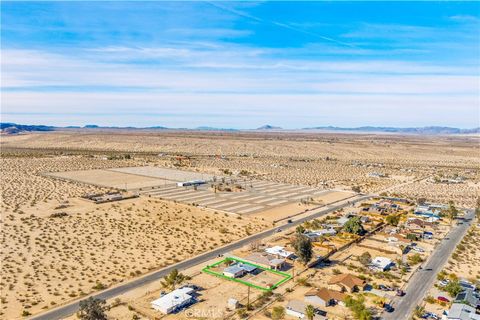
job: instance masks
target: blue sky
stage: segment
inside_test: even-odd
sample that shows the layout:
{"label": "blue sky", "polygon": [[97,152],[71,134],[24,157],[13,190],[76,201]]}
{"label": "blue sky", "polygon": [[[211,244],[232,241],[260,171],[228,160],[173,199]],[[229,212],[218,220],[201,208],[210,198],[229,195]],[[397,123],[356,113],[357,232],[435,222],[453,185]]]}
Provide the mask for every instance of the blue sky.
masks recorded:
{"label": "blue sky", "polygon": [[480,2],[185,2],[72,2],[15,2],[1,1],[2,49],[2,121],[59,125],[83,125],[91,122],[99,125],[193,127],[200,125],[239,128],[253,128],[267,123],[292,128],[332,125],[348,127],[370,125],[407,127],[412,126],[443,125],[466,128],[480,126],[480,62]]}

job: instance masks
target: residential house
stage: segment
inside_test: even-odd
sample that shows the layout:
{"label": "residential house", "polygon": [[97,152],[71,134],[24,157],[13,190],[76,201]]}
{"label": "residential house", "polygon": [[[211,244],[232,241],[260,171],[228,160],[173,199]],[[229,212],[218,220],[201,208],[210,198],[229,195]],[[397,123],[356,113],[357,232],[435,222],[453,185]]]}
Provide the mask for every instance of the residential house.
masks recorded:
{"label": "residential house", "polygon": [[192,288],[184,287],[175,290],[151,302],[151,306],[152,308],[165,314],[169,314],[177,311],[195,302],[194,296],[192,294],[196,291]]}
{"label": "residential house", "polygon": [[330,227],[330,228],[321,229],[317,230],[313,230],[304,234],[306,236],[312,241],[318,241],[321,237],[330,235],[334,235],[337,233],[335,229]]}
{"label": "residential house", "polygon": [[246,274],[252,272],[257,269],[256,268],[256,267],[252,265],[239,263],[237,263],[228,267],[223,270],[223,275],[228,276],[226,277],[236,278],[241,277]]}
{"label": "residential house", "polygon": [[350,219],[351,218],[347,216],[343,216],[337,219],[337,223],[338,225],[343,227],[347,221],[348,222]]}
{"label": "residential house", "polygon": [[398,245],[402,244],[406,246],[411,244],[412,241],[411,240],[406,238],[401,235],[397,234],[392,234],[394,235],[389,235],[386,239],[389,244]]}
{"label": "residential house", "polygon": [[305,301],[315,306],[328,307],[337,304],[343,304],[347,296],[346,294],[340,292],[325,288],[319,289],[313,289],[309,291],[305,294]]}
{"label": "residential house", "polygon": [[410,231],[415,232],[421,233],[425,231],[433,232],[436,228],[436,226],[434,222],[427,219],[425,220],[417,218],[410,218],[406,221],[405,225],[406,229]]}
{"label": "residential house", "polygon": [[273,255],[267,254],[258,253],[254,253],[249,256],[245,258],[244,259],[249,262],[256,264],[264,268],[271,269],[279,270],[283,268],[285,265],[285,260],[277,257]]}
{"label": "residential house", "polygon": [[275,247],[266,248],[265,251],[266,253],[277,256],[277,258],[286,258],[286,259],[290,258],[294,256],[294,253],[289,251],[286,251],[284,247],[280,246],[273,246]]}
{"label": "residential house", "polygon": [[[286,314],[289,316],[300,319],[307,319],[306,313],[306,309],[308,305],[308,304],[302,301],[298,300],[291,300],[287,303],[286,310]],[[327,312],[317,309],[315,311],[314,320],[327,320],[326,316]]]}
{"label": "residential house", "polygon": [[390,269],[394,264],[392,260],[388,258],[384,257],[375,257],[372,261],[370,267],[375,270],[380,271],[386,271]]}
{"label": "residential house", "polygon": [[330,286],[335,286],[337,290],[338,289],[343,292],[347,291],[351,293],[355,292],[359,290],[364,290],[366,285],[366,284],[365,280],[363,280],[351,274],[339,274],[339,275],[332,276],[328,282],[329,287]]}
{"label": "residential house", "polygon": [[456,297],[454,301],[454,303],[462,303],[467,304],[475,308],[479,305],[479,299],[475,292],[473,288],[468,288],[459,293]]}
{"label": "residential house", "polygon": [[447,315],[442,316],[442,319],[447,320],[480,320],[480,315],[476,314],[476,309],[466,304],[460,303],[453,303],[450,308]]}

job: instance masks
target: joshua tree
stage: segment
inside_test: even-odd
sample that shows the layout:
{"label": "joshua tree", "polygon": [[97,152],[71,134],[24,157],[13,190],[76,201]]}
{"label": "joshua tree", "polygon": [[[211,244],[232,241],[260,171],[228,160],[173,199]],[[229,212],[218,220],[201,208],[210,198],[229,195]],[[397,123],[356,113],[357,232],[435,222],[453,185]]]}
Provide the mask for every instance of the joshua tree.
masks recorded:
{"label": "joshua tree", "polygon": [[83,320],[107,320],[107,317],[105,313],[108,309],[106,305],[106,301],[101,299],[91,297],[85,300],[79,302],[80,308],[78,314],[79,318]]}
{"label": "joshua tree", "polygon": [[168,275],[164,277],[164,281],[161,281],[162,286],[169,289],[174,290],[177,284],[179,284],[186,280],[190,280],[190,277],[184,275],[180,273],[179,273],[177,269],[173,269]]}
{"label": "joshua tree", "polygon": [[279,320],[284,318],[285,316],[285,308],[281,306],[275,306],[272,311],[271,316],[273,320]]}

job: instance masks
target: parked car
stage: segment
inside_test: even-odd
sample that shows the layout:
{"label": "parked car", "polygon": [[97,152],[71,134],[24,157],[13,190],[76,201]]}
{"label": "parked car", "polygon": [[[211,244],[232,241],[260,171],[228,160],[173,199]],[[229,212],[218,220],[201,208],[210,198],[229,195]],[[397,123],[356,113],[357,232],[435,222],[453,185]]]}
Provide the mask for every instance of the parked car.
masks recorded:
{"label": "parked car", "polygon": [[404,296],[406,294],[405,291],[404,291],[400,289],[399,288],[396,292],[396,295],[399,296]]}
{"label": "parked car", "polygon": [[426,251],[422,248],[417,246],[415,246],[411,248],[413,249],[411,250],[422,253]]}
{"label": "parked car", "polygon": [[383,307],[386,312],[390,313],[394,311],[395,309],[389,304],[384,304],[384,307]]}
{"label": "parked car", "polygon": [[429,319],[433,319],[438,320],[440,319],[439,316],[434,313],[430,312],[427,312],[422,315],[422,318]]}
{"label": "parked car", "polygon": [[379,285],[378,288],[383,291],[392,291],[392,288],[389,287],[384,285]]}
{"label": "parked car", "polygon": [[442,296],[438,296],[437,299],[439,301],[448,303],[451,301],[447,298]]}
{"label": "parked car", "polygon": [[287,223],[292,223],[293,222],[292,219],[288,219]]}
{"label": "parked car", "polygon": [[445,287],[447,284],[448,286],[449,280],[445,279],[446,280],[441,280],[439,283],[440,286]]}

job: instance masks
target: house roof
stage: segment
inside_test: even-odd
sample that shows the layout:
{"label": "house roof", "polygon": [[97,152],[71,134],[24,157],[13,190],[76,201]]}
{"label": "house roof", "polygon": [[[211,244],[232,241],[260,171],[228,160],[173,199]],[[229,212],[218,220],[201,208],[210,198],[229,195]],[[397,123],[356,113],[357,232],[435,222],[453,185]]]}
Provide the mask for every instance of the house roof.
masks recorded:
{"label": "house roof", "polygon": [[244,269],[238,265],[235,264],[235,265],[230,266],[226,268],[225,268],[223,272],[234,274],[237,274],[239,272],[243,272],[246,270]]}
{"label": "house roof", "polygon": [[476,310],[472,307],[465,304],[459,303],[453,303],[448,313],[447,319],[459,319],[463,320],[480,319],[480,316],[479,316],[475,314]]}
{"label": "house roof", "polygon": [[151,302],[151,304],[160,308],[164,310],[169,310],[167,309],[181,305],[192,298],[191,293],[195,291],[194,289],[188,287],[184,287],[175,290]]}
{"label": "house roof", "polygon": [[279,263],[280,260],[282,260],[282,264],[284,261],[283,259],[278,259],[274,256],[266,254],[256,253],[254,253],[249,256],[245,258],[244,259],[253,263],[256,263],[270,266],[270,265],[274,266]]}
{"label": "house roof", "polygon": [[[290,300],[287,304],[286,309],[289,310],[305,315],[306,311],[305,311],[308,304],[302,301],[298,300]],[[318,314],[319,313],[315,313],[313,320],[326,320],[327,318]]]}
{"label": "house roof", "polygon": [[245,271],[250,272],[255,271],[253,270],[258,269],[254,266],[249,264],[243,263],[238,263],[238,266],[245,270]]}
{"label": "house roof", "polygon": [[361,286],[365,285],[365,281],[353,275],[349,274],[340,274],[330,278],[328,282],[329,286],[331,284],[341,284],[351,289],[355,287],[356,286]]}
{"label": "house roof", "polygon": [[415,218],[411,218],[407,220],[407,224],[409,225],[413,224],[422,227],[432,227],[435,225],[431,222],[425,221],[421,219]]}
{"label": "house roof", "polygon": [[326,288],[323,288],[319,289],[313,289],[309,291],[304,295],[307,296],[316,296],[320,298],[325,301],[335,300],[338,301],[344,301],[346,297],[346,295],[340,292],[332,290]]}
{"label": "house roof", "polygon": [[255,270],[256,268],[255,266],[247,264],[238,263],[233,265],[232,265],[224,269],[224,272],[232,273],[235,274],[242,271],[249,272],[251,272]]}
{"label": "house roof", "polygon": [[376,268],[377,267],[384,269],[388,266],[392,264],[392,260],[388,258],[384,257],[375,257],[372,261],[372,266],[373,264]]}
{"label": "house roof", "polygon": [[474,291],[473,289],[465,289],[465,290],[459,293],[456,297],[454,301],[456,303],[462,303],[466,302],[470,305],[476,307],[479,301],[479,299],[475,296]]}
{"label": "house roof", "polygon": [[392,234],[394,235],[389,235],[387,239],[391,239],[392,238],[397,239],[393,241],[398,241],[406,243],[410,243],[412,242],[411,240],[404,237],[398,234]]}
{"label": "house roof", "polygon": [[307,305],[305,302],[298,300],[290,300],[287,304],[286,308],[289,310],[290,310],[303,314],[305,314],[305,310]]}
{"label": "house roof", "polygon": [[245,258],[245,260],[250,261],[254,263],[257,263],[265,265],[269,265],[270,263],[270,259],[268,259],[267,255],[259,253],[254,253]]}
{"label": "house roof", "polygon": [[282,256],[282,257],[287,258],[293,255],[293,252],[288,251],[284,250],[284,247],[280,246],[275,246],[273,247],[264,249],[266,250],[264,251],[270,254]]}
{"label": "house roof", "polygon": [[270,261],[270,265],[275,266],[281,265],[286,262],[285,261],[284,259],[283,259],[274,259]]}

